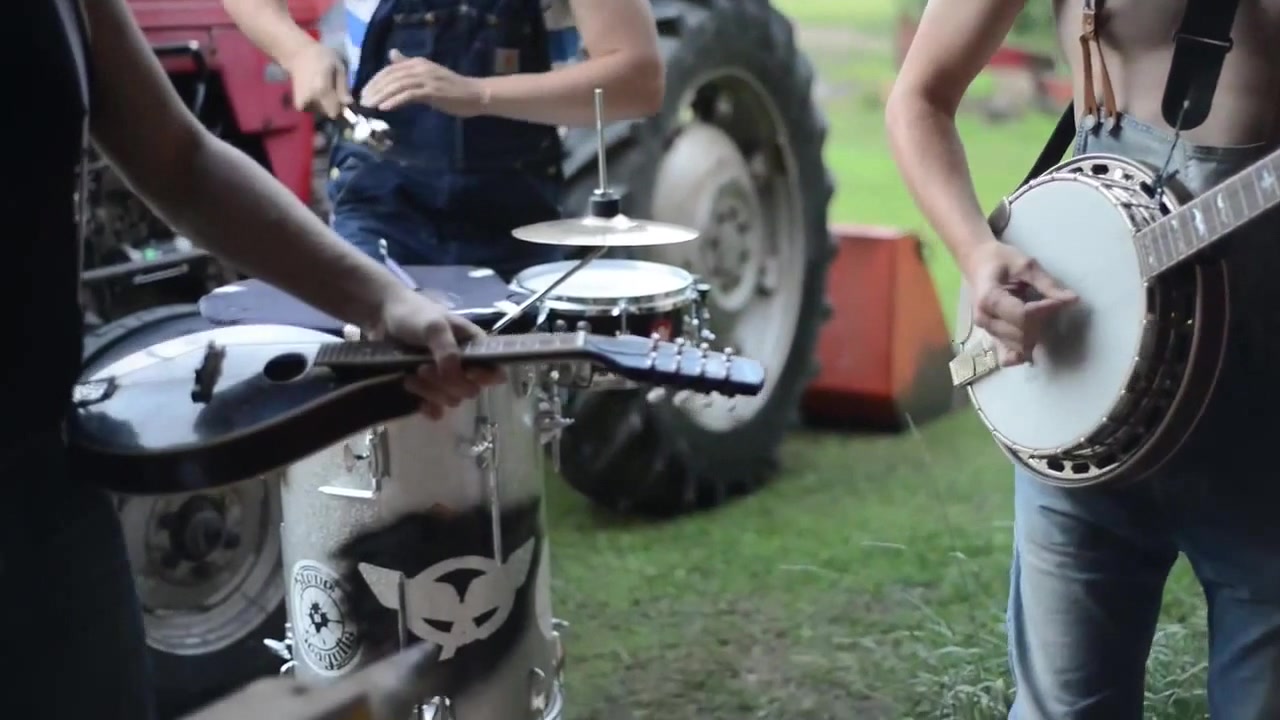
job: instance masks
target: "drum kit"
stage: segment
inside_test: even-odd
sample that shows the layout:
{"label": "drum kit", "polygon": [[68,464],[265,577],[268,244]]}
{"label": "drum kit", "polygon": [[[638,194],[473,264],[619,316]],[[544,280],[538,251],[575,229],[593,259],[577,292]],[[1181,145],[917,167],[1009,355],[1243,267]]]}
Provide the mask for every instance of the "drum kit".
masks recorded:
{"label": "drum kit", "polygon": [[[416,415],[376,426],[279,471],[283,514],[282,535],[288,618],[284,640],[266,642],[285,662],[282,671],[305,683],[324,685],[344,678],[423,640],[440,648],[415,720],[551,720],[563,717],[564,623],[552,617],[550,555],[543,505],[545,460],[558,461],[558,435],[573,420],[564,416],[563,398],[574,389],[614,389],[635,384],[578,364],[548,363],[509,369],[507,383],[487,389],[437,423]],[[485,268],[400,268],[384,253],[383,262],[405,282],[444,291],[447,304],[491,333],[587,331],[598,334],[651,336],[705,351],[714,337],[708,325],[707,285],[683,269],[651,262],[600,258],[610,248],[684,243],[699,236],[693,229],[626,217],[608,183],[605,153],[599,152],[599,183],[584,217],[517,228],[512,234],[528,242],[586,248],[584,258],[530,267],[506,284]],[[214,323],[281,321],[293,311],[254,306],[254,279],[216,290],[200,302],[202,312]],[[305,309],[290,322],[359,340],[361,331]],[[357,135],[387,139],[356,117]],[[596,90],[597,132],[603,138],[602,95]],[[227,298],[236,298],[235,313],[228,310]]]}

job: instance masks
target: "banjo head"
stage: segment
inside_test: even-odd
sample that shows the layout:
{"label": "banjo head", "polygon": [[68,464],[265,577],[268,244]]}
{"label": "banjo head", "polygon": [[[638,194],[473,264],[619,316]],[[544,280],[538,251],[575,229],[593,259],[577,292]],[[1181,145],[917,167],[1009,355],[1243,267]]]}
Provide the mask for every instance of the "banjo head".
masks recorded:
{"label": "banjo head", "polygon": [[1134,231],[1126,214],[1090,182],[1057,175],[1032,183],[1011,200],[1007,225],[999,237],[1036,260],[1046,271],[1079,296],[1077,303],[1054,314],[1044,329],[1030,363],[1001,369],[969,385],[970,397],[992,431],[1009,446],[1034,455],[1068,449],[1081,443],[1111,416],[1132,377],[1147,326],[1148,299],[1133,239]]}

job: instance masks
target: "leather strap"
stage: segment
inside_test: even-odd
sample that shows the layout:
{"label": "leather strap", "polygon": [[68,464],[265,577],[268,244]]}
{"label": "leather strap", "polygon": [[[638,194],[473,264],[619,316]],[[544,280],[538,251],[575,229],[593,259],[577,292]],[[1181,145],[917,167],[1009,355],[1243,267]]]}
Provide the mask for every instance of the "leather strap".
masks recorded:
{"label": "leather strap", "polygon": [[1182,130],[1195,129],[1207,119],[1226,56],[1233,46],[1231,32],[1240,0],[1188,0],[1182,21],[1174,37],[1174,49],[1162,104],[1163,119],[1172,127]]}
{"label": "leather strap", "polygon": [[1020,185],[1024,185],[1044,173],[1061,160],[1069,148],[1075,135],[1076,123],[1073,103],[1069,103],[1057,123],[1046,143],[1034,163],[1029,172]]}
{"label": "leather strap", "polygon": [[[1082,61],[1084,114],[1094,116],[1098,123],[1109,117],[1113,119],[1118,116],[1117,102],[1102,49],[1098,33],[1101,28],[1100,14],[1102,10],[1103,0],[1083,0],[1082,31],[1079,38],[1082,54]],[[1095,48],[1101,72],[1100,75],[1103,88],[1103,106],[1098,106],[1093,85],[1094,78],[1093,57]]]}

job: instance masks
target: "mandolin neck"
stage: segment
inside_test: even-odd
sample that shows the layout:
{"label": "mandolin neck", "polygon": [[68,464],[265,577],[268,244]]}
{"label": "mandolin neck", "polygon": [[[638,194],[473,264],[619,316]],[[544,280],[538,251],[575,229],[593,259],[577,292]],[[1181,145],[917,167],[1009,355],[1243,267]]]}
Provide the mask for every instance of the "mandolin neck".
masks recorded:
{"label": "mandolin neck", "polygon": [[[571,333],[543,333],[503,336],[485,336],[472,341],[460,349],[463,363],[506,363],[545,359],[553,357],[572,355],[586,348],[587,336],[584,332]],[[432,362],[431,355],[386,341],[327,342],[317,352],[314,365],[338,370],[349,369],[367,372],[395,372],[409,370]]]}
{"label": "mandolin neck", "polygon": [[1151,279],[1211,245],[1260,215],[1280,204],[1280,152],[1274,152],[1191,201],[1179,209],[1140,232],[1135,239],[1144,278]]}

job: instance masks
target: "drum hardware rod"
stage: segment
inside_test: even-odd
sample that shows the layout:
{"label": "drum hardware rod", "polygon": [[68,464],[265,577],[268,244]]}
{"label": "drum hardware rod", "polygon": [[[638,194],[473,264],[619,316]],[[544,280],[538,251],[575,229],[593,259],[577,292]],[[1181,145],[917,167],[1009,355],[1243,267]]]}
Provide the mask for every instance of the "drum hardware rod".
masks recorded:
{"label": "drum hardware rod", "polygon": [[593,248],[575,265],[545,288],[527,298],[495,323],[488,334],[495,335],[521,315],[530,307],[539,302],[589,263],[601,257],[607,249],[606,245]]}
{"label": "drum hardware rod", "polygon": [[501,567],[504,561],[501,519],[501,500],[498,483],[499,441],[496,424],[490,421],[492,409],[491,397],[487,394],[482,394],[478,400],[478,414],[476,419],[477,433],[482,439],[481,443],[486,446],[480,459],[485,478],[485,484],[491,515],[491,529],[493,545],[494,561]]}
{"label": "drum hardware rod", "polygon": [[604,124],[603,88],[595,88],[593,94],[596,126],[597,144],[598,186],[597,191],[602,194],[609,191],[607,172],[607,165]]}

